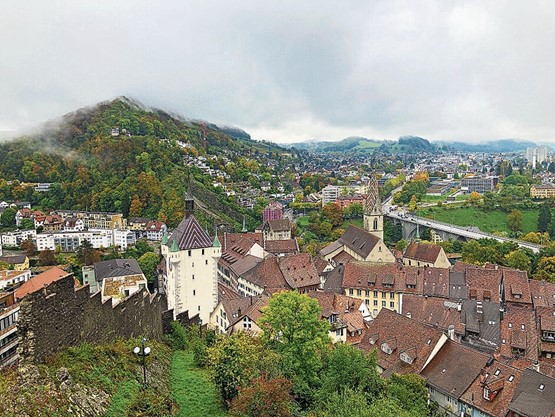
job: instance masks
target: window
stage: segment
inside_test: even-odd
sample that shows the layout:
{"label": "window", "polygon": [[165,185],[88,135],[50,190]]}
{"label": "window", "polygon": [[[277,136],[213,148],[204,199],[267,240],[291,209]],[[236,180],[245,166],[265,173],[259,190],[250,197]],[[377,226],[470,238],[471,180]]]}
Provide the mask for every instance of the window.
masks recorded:
{"label": "window", "polygon": [[368,290],[365,290],[365,296],[368,297],[370,296],[370,290],[366,289]]}
{"label": "window", "polygon": [[202,255],[206,254],[205,253],[205,251],[203,248],[202,250]]}
{"label": "window", "polygon": [[343,336],[343,329],[339,329],[337,330],[336,331],[336,336]]}
{"label": "window", "polygon": [[377,230],[378,228],[378,220],[376,217],[373,222],[373,230]]}
{"label": "window", "polygon": [[394,294],[392,291],[390,294],[390,299],[394,299]]}
{"label": "window", "polygon": [[498,369],[496,369],[496,371],[494,373],[495,376],[498,376],[499,375],[501,371]]}
{"label": "window", "polygon": [[382,292],[382,298],[386,298],[386,292]]}
{"label": "window", "polygon": [[368,305],[370,304],[370,300],[369,299],[365,299],[365,304]]}
{"label": "window", "polygon": [[349,289],[349,295],[353,295],[353,289]]}
{"label": "window", "polygon": [[192,280],[196,279],[195,278],[194,273],[192,276]]}
{"label": "window", "polygon": [[357,296],[361,296],[362,294],[362,293],[361,289],[357,289]]}
{"label": "window", "polygon": [[376,306],[378,306],[378,300],[374,299],[373,301],[373,305]]}
{"label": "window", "polygon": [[382,301],[382,307],[384,307],[385,309],[386,305],[386,301]]}
{"label": "window", "polygon": [[373,291],[373,295],[376,299],[378,296],[378,291]]}
{"label": "window", "polygon": [[208,265],[208,260],[205,260],[205,265]]}
{"label": "window", "polygon": [[192,256],[192,251],[190,250],[188,250],[188,256]]}
{"label": "window", "polygon": [[512,328],[512,324],[510,321],[508,324],[508,328]]}
{"label": "window", "polygon": [[509,382],[512,382],[514,380],[515,376],[514,375],[510,375],[508,379]]}
{"label": "window", "polygon": [[193,290],[193,296],[197,295],[196,294],[196,290]]}
{"label": "window", "polygon": [[394,303],[392,300],[390,303],[390,308],[393,309],[394,309]]}

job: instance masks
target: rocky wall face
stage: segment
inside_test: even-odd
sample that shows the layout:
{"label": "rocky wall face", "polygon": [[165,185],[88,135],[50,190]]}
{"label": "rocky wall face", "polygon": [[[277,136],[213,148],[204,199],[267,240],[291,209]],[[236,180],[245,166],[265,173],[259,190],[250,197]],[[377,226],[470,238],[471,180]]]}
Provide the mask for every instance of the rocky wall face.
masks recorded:
{"label": "rocky wall face", "polygon": [[100,293],[90,296],[88,287],[74,290],[74,276],[69,276],[25,297],[21,303],[18,325],[18,329],[21,339],[18,351],[23,362],[44,362],[47,357],[68,346],[74,346],[84,343],[105,343],[121,338],[142,337],[159,340],[162,336],[162,304],[160,295],[152,296],[145,291],[138,292],[112,308],[111,299],[102,304]]}

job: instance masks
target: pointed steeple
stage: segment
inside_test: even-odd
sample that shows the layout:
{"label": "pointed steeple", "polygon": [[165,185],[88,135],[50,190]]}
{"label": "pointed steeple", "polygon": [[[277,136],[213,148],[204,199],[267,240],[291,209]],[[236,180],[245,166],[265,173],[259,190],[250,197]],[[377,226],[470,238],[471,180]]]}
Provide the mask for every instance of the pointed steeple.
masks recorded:
{"label": "pointed steeple", "polygon": [[172,245],[170,249],[170,252],[178,252],[179,250],[178,244],[177,243],[177,239],[174,238],[172,242]]}
{"label": "pointed steeple", "polygon": [[221,247],[221,244],[218,237],[217,230],[218,230],[216,225],[215,228],[215,234],[212,247]]}
{"label": "pointed steeple", "polygon": [[381,215],[383,214],[382,210],[381,199],[379,193],[379,189],[377,180],[374,174],[372,174],[368,184],[368,193],[366,201],[364,210],[364,214],[370,216]]}
{"label": "pointed steeple", "polygon": [[368,185],[368,192],[364,208],[363,222],[365,230],[377,237],[383,240],[383,214],[381,200],[379,193],[378,183],[376,178],[372,173]]}
{"label": "pointed steeple", "polygon": [[245,233],[249,230],[246,227],[246,223],[245,216],[243,216],[243,220],[242,233]]}
{"label": "pointed steeple", "polygon": [[191,182],[190,175],[188,175],[187,182],[188,180],[187,190],[185,198],[185,218],[189,217],[194,213],[195,205],[194,199],[192,193]]}
{"label": "pointed steeple", "polygon": [[162,238],[161,245],[166,245],[168,242],[168,235],[167,231],[165,232],[164,233],[164,234]]}

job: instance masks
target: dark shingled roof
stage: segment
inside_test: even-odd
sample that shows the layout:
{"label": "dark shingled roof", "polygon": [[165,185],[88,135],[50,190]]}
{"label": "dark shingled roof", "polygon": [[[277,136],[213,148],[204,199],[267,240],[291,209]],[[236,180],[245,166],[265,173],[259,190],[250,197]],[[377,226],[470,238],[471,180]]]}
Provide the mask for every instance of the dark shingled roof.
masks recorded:
{"label": "dark shingled roof", "polygon": [[521,415],[539,417],[551,417],[555,410],[555,379],[549,377],[539,373],[531,369],[527,369],[523,371],[522,376],[514,394],[513,399],[509,405],[510,410]]}
{"label": "dark shingled roof", "polygon": [[95,278],[96,281],[101,281],[105,278],[109,278],[141,274],[143,273],[136,260],[134,259],[113,259],[115,260],[102,261],[94,264]]}
{"label": "dark shingled roof", "polygon": [[375,245],[379,243],[380,239],[367,231],[352,225],[349,225],[339,240],[342,243],[364,259],[366,259],[375,246]]}
{"label": "dark shingled roof", "polygon": [[333,270],[329,273],[325,282],[324,283],[324,291],[329,292],[343,294],[343,276],[345,268],[344,265],[339,265]]}
{"label": "dark shingled roof", "polygon": [[449,339],[431,361],[424,369],[421,374],[427,381],[427,384],[449,396],[458,399],[468,388],[479,375],[482,369],[487,363],[489,356],[476,350],[464,346]]}
{"label": "dark shingled roof", "polygon": [[210,237],[200,225],[194,216],[190,215],[189,217],[184,218],[172,234],[168,241],[167,246],[171,247],[175,239],[180,250],[184,250],[204,248],[212,247],[212,241]]}

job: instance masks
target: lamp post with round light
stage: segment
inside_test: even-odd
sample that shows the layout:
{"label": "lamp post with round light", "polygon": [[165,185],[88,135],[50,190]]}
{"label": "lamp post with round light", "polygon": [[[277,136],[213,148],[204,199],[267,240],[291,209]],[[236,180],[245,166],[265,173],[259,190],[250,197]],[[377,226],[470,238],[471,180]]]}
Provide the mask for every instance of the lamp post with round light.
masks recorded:
{"label": "lamp post with round light", "polygon": [[142,358],[143,376],[143,388],[146,389],[147,385],[146,364],[146,356],[148,356],[151,352],[151,348],[147,346],[146,348],[145,346],[146,338],[143,338],[141,342],[141,347],[137,346],[133,350],[134,353]]}

